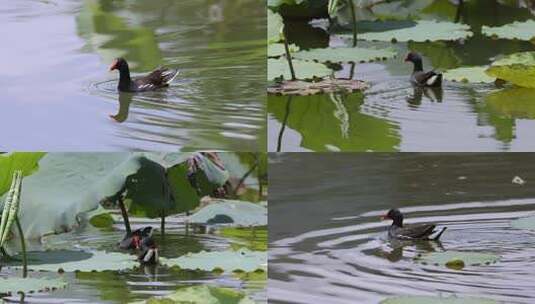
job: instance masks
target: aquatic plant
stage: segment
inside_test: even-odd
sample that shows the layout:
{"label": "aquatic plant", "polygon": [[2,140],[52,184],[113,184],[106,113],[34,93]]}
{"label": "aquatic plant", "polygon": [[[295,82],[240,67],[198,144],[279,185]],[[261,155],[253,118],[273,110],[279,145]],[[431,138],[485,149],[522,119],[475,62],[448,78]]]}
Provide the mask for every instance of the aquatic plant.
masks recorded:
{"label": "aquatic plant", "polygon": [[229,288],[215,287],[202,285],[200,286],[193,286],[183,287],[179,289],[174,293],[161,297],[154,297],[144,301],[130,303],[133,304],[160,304],[177,303],[200,304],[254,304],[254,301],[243,293]]}
{"label": "aquatic plant", "polygon": [[485,72],[490,76],[504,80],[521,87],[531,88],[535,88],[535,65],[535,52],[525,52],[515,53],[494,62],[491,65]]}

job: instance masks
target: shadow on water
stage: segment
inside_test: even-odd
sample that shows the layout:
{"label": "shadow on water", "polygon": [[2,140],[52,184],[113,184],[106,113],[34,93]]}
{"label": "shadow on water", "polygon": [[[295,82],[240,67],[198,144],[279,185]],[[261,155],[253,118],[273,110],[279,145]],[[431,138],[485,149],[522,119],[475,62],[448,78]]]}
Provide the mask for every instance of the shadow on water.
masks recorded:
{"label": "shadow on water", "polygon": [[[339,145],[340,151],[365,151],[371,147],[382,148],[374,151],[497,151],[531,151],[535,148],[529,132],[535,125],[535,120],[523,102],[516,102],[517,95],[534,96],[524,89],[518,88],[501,89],[494,85],[458,83],[445,81],[441,92],[414,90],[409,85],[410,66],[403,63],[401,59],[396,58],[378,63],[366,63],[353,66],[346,64],[334,74],[339,78],[351,77],[364,80],[371,84],[371,88],[364,92],[364,98],[357,112],[395,126],[396,132],[389,134],[395,136],[396,144],[387,147],[370,143],[366,145]],[[441,71],[458,67],[487,65],[501,56],[519,52],[534,50],[534,45],[528,41],[492,39],[481,34],[482,25],[499,26],[513,22],[533,19],[533,10],[510,3],[479,0],[464,2],[461,8],[451,2],[437,0],[424,2],[404,1],[393,14],[397,19],[383,16],[384,22],[366,20],[358,22],[358,30],[363,32],[378,31],[411,26],[412,21],[408,15],[417,14],[422,19],[467,23],[474,33],[472,37],[458,41],[390,43],[359,41],[359,46],[375,48],[394,48],[400,57],[411,50],[423,54],[425,70],[435,69]],[[289,41],[302,49],[343,46],[347,44],[335,36],[325,37],[328,33],[322,29],[301,21],[287,21],[291,23]],[[296,127],[287,123],[285,132],[288,136],[282,138],[281,151],[324,151],[330,143],[327,138],[313,146],[305,143],[306,134],[314,132],[314,125]],[[278,105],[281,99],[269,96],[268,100],[269,126],[269,151],[276,151],[275,142],[284,117],[274,112],[283,106]],[[333,33],[347,33],[351,28],[347,12],[342,12],[337,20],[329,29]],[[287,118],[288,122],[299,119],[293,111]],[[313,104],[319,97],[313,96],[305,98]],[[321,120],[321,115],[317,114],[307,120]],[[362,11],[362,16],[374,17],[367,11]],[[363,125],[356,114],[355,125]],[[407,7],[419,10],[409,12]],[[507,111],[502,107],[508,103]]]}
{"label": "shadow on water", "polygon": [[[514,228],[510,221],[533,215],[535,210],[535,189],[527,185],[535,178],[535,155],[526,153],[514,154],[493,153],[489,154],[376,154],[303,154],[295,155],[290,153],[270,158],[270,165],[270,246],[269,277],[270,303],[378,303],[385,298],[398,295],[454,295],[459,297],[478,296],[508,303],[531,303],[535,295],[532,288],[535,273],[532,267],[535,251],[531,245],[535,240],[533,231]],[[392,241],[387,238],[386,230],[390,222],[381,222],[379,217],[392,207],[400,208],[405,215],[405,223],[436,223],[440,227],[448,227],[440,242],[418,242]],[[496,264],[468,267],[458,269],[418,263],[414,260],[421,255],[446,251],[465,251],[495,254],[501,258]],[[516,175],[527,182],[523,185],[512,182]],[[297,212],[301,220],[295,222]]]}

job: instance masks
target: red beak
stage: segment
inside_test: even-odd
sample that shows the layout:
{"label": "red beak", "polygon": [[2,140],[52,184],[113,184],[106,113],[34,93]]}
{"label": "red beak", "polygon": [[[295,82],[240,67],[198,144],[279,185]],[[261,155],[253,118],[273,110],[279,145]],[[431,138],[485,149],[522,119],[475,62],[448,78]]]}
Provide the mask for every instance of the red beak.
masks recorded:
{"label": "red beak", "polygon": [[113,70],[117,69],[117,62],[118,64],[117,60],[114,60],[110,66],[109,69],[109,71],[113,71]]}

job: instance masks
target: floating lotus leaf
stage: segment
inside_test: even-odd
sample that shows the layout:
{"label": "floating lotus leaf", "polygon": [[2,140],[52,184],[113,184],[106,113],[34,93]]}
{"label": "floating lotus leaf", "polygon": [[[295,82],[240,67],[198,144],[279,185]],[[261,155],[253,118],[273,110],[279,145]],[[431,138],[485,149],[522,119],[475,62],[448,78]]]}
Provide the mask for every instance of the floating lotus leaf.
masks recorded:
{"label": "floating lotus leaf", "polygon": [[280,41],[281,39],[281,29],[284,25],[282,17],[277,13],[272,12],[269,8],[267,11],[268,23],[268,43],[275,43]]}
{"label": "floating lotus leaf", "polygon": [[185,304],[254,304],[255,302],[244,294],[229,288],[225,288],[202,285],[203,286],[195,286],[180,288],[173,294],[162,297],[154,297],[144,301],[132,303],[133,304],[139,304],[143,303],[150,304],[166,304],[170,303]]}
{"label": "floating lotus leaf", "polygon": [[[206,206],[189,217],[189,222],[199,224],[231,224],[237,226],[262,226],[267,225],[267,208],[260,206],[260,205],[244,201],[230,200],[218,200]],[[224,222],[218,222],[218,219],[224,219]]]}
{"label": "floating lotus leaf", "polygon": [[451,81],[459,82],[472,83],[493,83],[497,78],[489,76],[485,72],[488,67],[486,66],[475,66],[473,67],[462,67],[448,70],[443,73],[444,79]]}
{"label": "floating lotus leaf", "polygon": [[[419,14],[421,10],[422,10],[432,4],[434,0],[415,0],[411,1],[376,1],[370,2],[368,1],[364,2],[362,6],[366,6],[370,7],[374,15],[382,19],[394,19],[401,20],[410,19]],[[375,2],[375,5],[369,5]]]}
{"label": "floating lotus leaf", "polygon": [[485,100],[488,106],[491,111],[499,114],[499,116],[517,119],[535,119],[535,89],[532,89],[515,87],[493,92],[486,96]]}
{"label": "floating lotus leaf", "polygon": [[427,304],[431,303],[436,304],[498,304],[501,303],[494,300],[489,299],[466,297],[468,298],[446,297],[448,298],[429,296],[400,296],[387,299],[380,302],[380,304]]}
{"label": "floating lotus leaf", "polygon": [[239,243],[232,243],[237,247],[236,249],[244,247],[250,250],[257,251],[267,251],[268,235],[267,226],[262,227],[252,228],[244,228],[226,227],[219,230],[220,235],[237,241]]}
{"label": "floating lotus leaf", "polygon": [[[324,65],[319,63],[302,61],[300,60],[293,60],[293,64],[297,79],[312,79],[316,77],[321,78],[332,74],[332,70],[328,68]],[[291,73],[286,58],[279,58],[277,59],[268,59],[268,75],[267,77],[268,81],[273,80],[282,76],[285,79],[291,79]]]}
{"label": "floating lotus leaf", "polygon": [[516,53],[494,62],[492,64],[486,71],[487,74],[493,77],[501,79],[522,87],[535,88],[535,52],[522,52],[520,53]]}
{"label": "floating lotus leaf", "polygon": [[529,41],[535,38],[535,20],[528,20],[523,22],[515,22],[503,26],[497,27],[482,26],[482,34],[495,38],[508,39],[517,39],[522,40]]}
{"label": "floating lotus leaf", "polygon": [[[279,57],[285,54],[285,48],[283,43],[272,43],[268,45],[267,54],[268,57]],[[290,46],[289,44],[289,49],[290,53],[294,53],[299,51],[299,46],[298,48],[295,44],[291,44]]]}
{"label": "floating lotus leaf", "polygon": [[349,93],[364,90],[368,88],[368,85],[363,81],[350,79],[323,79],[323,80],[314,82],[300,81],[283,81],[268,87],[267,91],[270,94],[285,95],[301,95],[301,96],[344,91]]}
{"label": "floating lotus leaf", "polygon": [[265,252],[251,251],[242,247],[241,249],[234,251],[208,252],[204,251],[197,253],[184,255],[177,258],[160,258],[160,263],[170,267],[177,266],[182,269],[201,270],[205,271],[222,270],[226,272],[239,271],[251,272],[257,270],[267,270],[267,253]]}
{"label": "floating lotus leaf", "polygon": [[297,52],[293,56],[298,59],[328,63],[342,63],[349,62],[360,63],[384,60],[396,57],[396,52],[390,49],[376,49],[345,47],[334,48],[312,49],[310,50]]}
{"label": "floating lotus leaf", "polygon": [[66,287],[67,283],[61,279],[35,278],[30,278],[11,277],[7,278],[0,278],[0,294],[4,294],[13,295],[19,292],[28,293],[49,291],[58,289]]}
{"label": "floating lotus leaf", "polygon": [[[414,42],[437,41],[451,41],[470,37],[473,35],[468,25],[449,22],[442,22],[423,20],[419,20],[415,26],[406,28],[380,32],[371,32],[359,34],[357,39],[372,41],[401,42],[416,41]],[[342,37],[347,38],[352,37],[349,35],[342,35]]]}
{"label": "floating lotus leaf", "polygon": [[527,217],[518,219],[511,221],[511,227],[518,229],[535,230],[535,216],[529,216],[531,217]]}
{"label": "floating lotus leaf", "polygon": [[497,262],[500,258],[499,256],[492,254],[473,252],[449,251],[443,252],[433,252],[416,258],[417,261],[423,264],[443,265],[450,268],[458,270],[463,268],[466,266],[473,266],[488,265]]}
{"label": "floating lotus leaf", "polygon": [[[36,271],[43,271],[56,272],[60,271],[69,272],[82,271],[80,272],[103,271],[109,270],[116,271],[133,268],[140,265],[135,256],[116,252],[93,251],[55,250],[57,251],[28,252],[28,269]],[[15,268],[21,268],[22,266],[16,264]]]}

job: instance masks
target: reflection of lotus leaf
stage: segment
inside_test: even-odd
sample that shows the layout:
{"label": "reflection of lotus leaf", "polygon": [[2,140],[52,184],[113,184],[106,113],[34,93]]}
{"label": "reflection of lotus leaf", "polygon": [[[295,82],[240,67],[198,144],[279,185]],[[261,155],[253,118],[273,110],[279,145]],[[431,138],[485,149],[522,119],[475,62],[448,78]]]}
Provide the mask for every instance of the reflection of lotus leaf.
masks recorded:
{"label": "reflection of lotus leaf", "polygon": [[148,304],[164,304],[173,303],[196,304],[252,304],[255,302],[242,293],[229,288],[225,288],[202,285],[203,286],[195,286],[180,288],[173,294],[162,297],[152,298],[146,301],[136,302],[134,304],[139,304],[143,303]]}
{"label": "reflection of lotus leaf", "polygon": [[231,200],[218,200],[203,208],[190,217],[189,220],[192,223],[200,223],[205,224],[213,220],[218,216],[224,216],[229,219],[231,219],[233,225],[242,226],[262,226],[267,225],[267,208],[261,206],[253,203],[243,201]]}
{"label": "reflection of lotus leaf", "polygon": [[360,109],[363,99],[363,93],[355,93],[351,94],[326,94],[307,96],[295,96],[289,101],[287,96],[268,95],[268,110],[281,124],[286,120],[286,126],[298,132],[302,137],[301,146],[314,151],[327,151],[331,150],[342,151],[395,151],[400,141],[397,132],[397,127],[386,120],[362,113]]}
{"label": "reflection of lotus leaf", "polygon": [[357,63],[385,60],[397,56],[395,51],[388,49],[373,49],[363,48],[341,47],[336,48],[312,49],[311,50],[301,51],[294,54],[294,57],[298,59],[316,61],[321,62],[342,63],[344,62]]}
{"label": "reflection of lotus leaf", "polygon": [[238,271],[239,270],[247,272],[258,270],[267,270],[267,252],[251,251],[245,248],[242,248],[236,251],[208,252],[204,251],[199,253],[187,254],[177,258],[160,258],[160,263],[170,267],[177,266],[183,269],[210,271],[221,269],[226,272]]}
{"label": "reflection of lotus leaf", "polygon": [[505,80],[514,84],[522,87],[535,88],[535,52],[522,52],[513,54],[492,63],[491,67],[486,71],[488,75]]}
{"label": "reflection of lotus leaf", "polygon": [[281,29],[284,25],[282,17],[277,13],[272,12],[269,8],[267,11],[268,23],[268,43],[272,43],[279,42],[281,39]]}
{"label": "reflection of lotus leaf", "polygon": [[[419,20],[415,26],[406,28],[380,32],[371,32],[359,34],[358,39],[372,41],[384,41],[389,42],[394,41],[401,42],[414,41],[418,42],[433,41],[448,41],[461,39],[470,37],[473,35],[468,25],[449,22],[437,22],[435,21]],[[349,35],[343,35],[343,37],[349,38]]]}
{"label": "reflection of lotus leaf", "polygon": [[[474,252],[448,251],[443,252],[434,252],[421,256],[415,260],[423,264],[429,264],[446,266],[453,269],[462,269],[466,265],[473,266],[488,265],[496,262],[501,258],[498,256],[493,254]],[[458,266],[462,265],[462,267]]]}
{"label": "reflection of lotus leaf", "polygon": [[367,89],[368,85],[364,81],[352,79],[323,79],[319,81],[310,82],[306,81],[282,81],[268,87],[267,91],[269,94],[288,95],[311,95],[325,93],[347,92],[350,93]]}
{"label": "reflection of lotus leaf", "polygon": [[381,301],[380,304],[427,304],[431,303],[436,304],[499,304],[499,302],[493,300],[478,298],[466,298],[448,297],[448,298],[429,296],[401,296],[397,297],[391,298]]}
{"label": "reflection of lotus leaf", "polygon": [[[319,63],[309,62],[298,60],[293,60],[293,64],[297,79],[311,79],[315,77],[324,77],[332,74],[332,70],[328,68],[324,65]],[[269,82],[270,81],[282,76],[285,79],[291,79],[291,73],[288,64],[287,60],[284,58],[280,58],[278,59],[268,59],[268,74],[267,78]]]}
{"label": "reflection of lotus leaf", "polygon": [[[81,272],[100,271],[116,271],[133,268],[139,265],[135,257],[131,255],[115,252],[93,251],[73,251],[60,250],[56,251],[32,252],[28,253],[28,269],[36,271],[42,271],[57,272],[61,270],[68,272],[83,271]],[[19,268],[22,266],[15,266],[14,267]]]}
{"label": "reflection of lotus leaf", "polygon": [[529,41],[535,38],[535,20],[529,20],[522,22],[516,22],[498,27],[482,26],[482,33],[487,36],[499,38],[504,39],[516,39]]}
{"label": "reflection of lotus leaf", "polygon": [[535,89],[519,88],[511,88],[490,93],[490,94],[486,96],[486,102],[490,110],[502,116],[517,119],[535,119]]}
{"label": "reflection of lotus leaf", "polygon": [[34,278],[28,278],[10,277],[8,278],[0,278],[0,294],[15,294],[19,292],[28,293],[45,291],[58,289],[66,287],[67,283],[60,279]]}
{"label": "reflection of lotus leaf", "polygon": [[[283,43],[273,43],[268,45],[267,54],[268,57],[279,57],[285,54],[285,48]],[[289,44],[289,49],[290,53],[295,53],[295,52],[299,51],[299,49],[295,44],[291,44],[290,46]]]}
{"label": "reflection of lotus leaf", "polygon": [[489,67],[483,66],[477,66],[473,67],[462,67],[448,70],[443,73],[445,79],[451,81],[461,82],[476,83],[493,83],[496,79],[487,75],[484,71]]}
{"label": "reflection of lotus leaf", "polygon": [[524,229],[531,230],[535,230],[535,216],[529,216],[531,217],[522,218],[514,220],[511,223],[511,227],[518,229]]}

